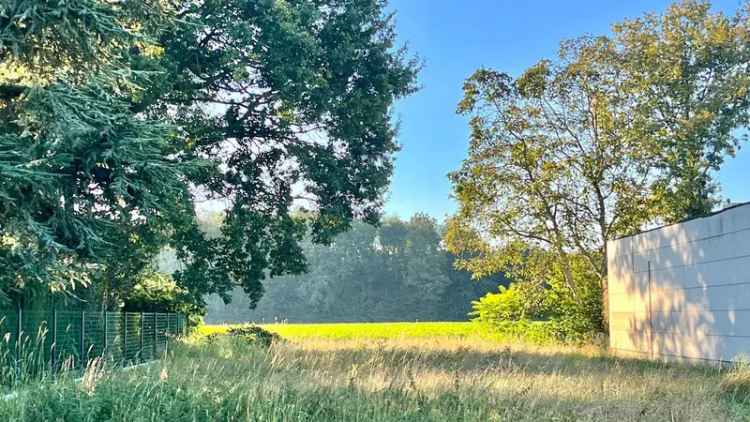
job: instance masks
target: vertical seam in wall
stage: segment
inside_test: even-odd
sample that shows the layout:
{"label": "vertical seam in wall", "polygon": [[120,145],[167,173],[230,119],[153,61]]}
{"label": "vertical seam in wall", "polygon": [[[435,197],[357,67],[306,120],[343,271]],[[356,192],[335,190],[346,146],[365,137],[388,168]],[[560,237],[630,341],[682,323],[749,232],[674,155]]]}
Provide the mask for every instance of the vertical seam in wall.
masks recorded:
{"label": "vertical seam in wall", "polygon": [[653,360],[655,358],[654,349],[654,333],[652,307],[652,263],[649,259],[648,264],[648,311],[649,333],[649,341],[650,355]]}

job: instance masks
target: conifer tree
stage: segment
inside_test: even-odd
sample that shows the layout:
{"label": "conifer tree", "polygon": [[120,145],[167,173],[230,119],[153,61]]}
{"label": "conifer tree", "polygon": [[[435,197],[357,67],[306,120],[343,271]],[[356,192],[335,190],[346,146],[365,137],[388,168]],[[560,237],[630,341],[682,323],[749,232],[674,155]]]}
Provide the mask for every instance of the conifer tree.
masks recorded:
{"label": "conifer tree", "polygon": [[[240,285],[255,303],[262,293],[262,280],[269,276],[304,271],[305,261],[298,243],[309,229],[316,241],[326,242],[356,219],[373,220],[379,214],[397,146],[390,111],[394,100],[413,91],[417,65],[394,45],[393,25],[382,0],[355,2],[334,0],[291,2],[244,0],[179,1],[10,0],[0,5],[0,263],[7,270],[0,274],[0,289],[5,295],[33,289],[69,290],[90,283],[114,302],[132,287],[138,276],[165,245],[173,247],[184,264],[174,278],[199,306],[205,293],[224,293]],[[195,204],[206,198],[224,200],[228,205],[221,236],[208,238],[197,228]],[[304,203],[312,218],[294,218],[291,210]]]}

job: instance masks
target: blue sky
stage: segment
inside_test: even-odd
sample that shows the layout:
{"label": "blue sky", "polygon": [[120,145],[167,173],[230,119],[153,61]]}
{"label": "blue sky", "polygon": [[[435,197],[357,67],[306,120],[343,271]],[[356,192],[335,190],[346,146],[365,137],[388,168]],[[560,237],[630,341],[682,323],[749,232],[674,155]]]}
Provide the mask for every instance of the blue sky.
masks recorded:
{"label": "blue sky", "polygon": [[[421,90],[412,96],[400,101],[395,109],[400,125],[399,141],[403,147],[397,158],[395,172],[385,208],[386,213],[406,218],[416,212],[425,212],[441,220],[456,210],[456,203],[450,198],[451,186],[445,175],[459,166],[467,151],[468,132],[466,120],[454,113],[460,97],[463,80],[481,66],[490,67],[516,75],[540,59],[555,57],[560,40],[587,34],[608,34],[612,23],[648,12],[661,12],[669,5],[670,1],[654,0],[572,0],[560,1],[482,0],[391,0],[391,8],[395,10],[397,30],[400,40],[425,61],[425,66],[420,75]],[[725,197],[735,202],[750,201],[750,144],[736,158],[727,162],[719,175]],[[715,9],[733,13],[742,3],[738,0],[717,0],[713,2]]]}

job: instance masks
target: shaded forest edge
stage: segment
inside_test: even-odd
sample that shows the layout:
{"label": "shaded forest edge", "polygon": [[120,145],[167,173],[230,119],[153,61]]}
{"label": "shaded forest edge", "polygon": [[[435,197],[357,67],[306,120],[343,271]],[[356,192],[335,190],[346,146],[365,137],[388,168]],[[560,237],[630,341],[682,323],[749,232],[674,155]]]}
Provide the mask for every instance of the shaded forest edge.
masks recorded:
{"label": "shaded forest edge", "polygon": [[[233,292],[230,303],[226,305],[220,296],[207,297],[206,323],[216,323],[253,321],[260,322],[342,322],[419,321],[466,321],[472,309],[472,302],[508,283],[502,275],[472,281],[470,273],[453,268],[455,257],[444,249],[441,241],[442,229],[434,219],[424,214],[416,214],[406,222],[396,217],[385,218],[378,227],[362,223],[354,223],[351,230],[338,236],[330,246],[315,244],[306,239],[302,244],[308,264],[308,273],[301,275],[284,276],[266,280],[264,294],[255,309],[250,309],[249,302],[240,287]],[[210,233],[217,220],[209,218],[206,222],[206,230]]]}

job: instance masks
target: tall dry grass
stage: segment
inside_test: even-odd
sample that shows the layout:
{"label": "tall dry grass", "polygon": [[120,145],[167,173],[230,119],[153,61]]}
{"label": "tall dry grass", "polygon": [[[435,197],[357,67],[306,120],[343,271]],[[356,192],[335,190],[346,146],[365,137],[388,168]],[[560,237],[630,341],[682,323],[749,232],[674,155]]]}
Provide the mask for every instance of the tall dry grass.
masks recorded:
{"label": "tall dry grass", "polygon": [[737,387],[749,372],[743,368],[726,371],[715,368],[614,359],[600,348],[542,347],[488,341],[471,337],[360,339],[339,340],[309,338],[276,344],[268,349],[252,346],[237,338],[193,338],[172,348],[168,357],[150,366],[126,371],[103,371],[98,366],[85,385],[66,380],[46,384],[24,393],[16,399],[0,402],[0,420],[123,421],[408,421],[706,421],[743,420],[750,418],[747,392]]}

